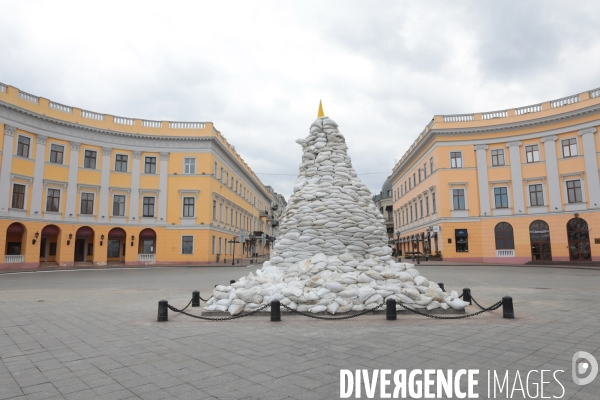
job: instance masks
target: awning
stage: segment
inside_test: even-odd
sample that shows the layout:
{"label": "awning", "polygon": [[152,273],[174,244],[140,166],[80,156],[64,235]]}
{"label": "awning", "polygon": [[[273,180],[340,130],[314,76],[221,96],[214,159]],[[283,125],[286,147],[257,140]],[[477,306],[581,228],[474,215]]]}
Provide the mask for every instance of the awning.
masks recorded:
{"label": "awning", "polygon": [[48,225],[44,227],[41,233],[43,234],[41,235],[58,235],[60,231],[59,232],[59,228],[54,225]]}
{"label": "awning", "polygon": [[459,229],[455,230],[455,236],[458,238],[464,238],[468,237],[468,233],[466,229]]}
{"label": "awning", "polygon": [[156,236],[156,235],[155,231],[149,228],[147,228],[143,230],[139,233],[140,238],[155,238]]}
{"label": "awning", "polygon": [[85,226],[80,228],[79,228],[76,233],[76,237],[82,237],[93,236],[94,234],[94,232],[92,228]]}
{"label": "awning", "polygon": [[23,233],[24,231],[24,226],[18,223],[12,223],[7,229],[7,233]]}
{"label": "awning", "polygon": [[121,228],[114,228],[109,231],[108,236],[110,238],[122,238],[126,237],[126,232]]}

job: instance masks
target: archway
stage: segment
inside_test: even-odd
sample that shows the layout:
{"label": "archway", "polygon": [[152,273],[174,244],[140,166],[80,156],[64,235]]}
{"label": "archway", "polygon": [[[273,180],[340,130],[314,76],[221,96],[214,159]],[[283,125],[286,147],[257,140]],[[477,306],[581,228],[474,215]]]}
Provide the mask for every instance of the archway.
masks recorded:
{"label": "archway", "polygon": [[567,222],[567,228],[568,242],[570,261],[591,261],[591,250],[590,246],[588,225],[586,221],[577,216]]}
{"label": "archway", "polygon": [[24,225],[15,222],[8,226],[6,236],[5,248],[5,252],[4,263],[20,263],[24,262],[24,245],[26,238],[26,230]]}
{"label": "archway", "polygon": [[42,229],[40,243],[40,262],[56,262],[58,243],[60,243],[60,229],[55,225],[47,225]]}
{"label": "archway", "polygon": [[94,247],[94,233],[93,229],[87,226],[83,226],[78,229],[75,236],[74,257],[74,262],[82,262],[93,261]]}
{"label": "archway", "polygon": [[155,261],[156,247],[156,232],[150,228],[146,228],[140,232],[139,236],[138,247],[138,261]]}
{"label": "archway", "polygon": [[119,262],[124,260],[125,253],[125,249],[126,233],[122,228],[114,228],[109,231],[108,235],[107,246],[107,262],[115,261]]}
{"label": "archway", "polygon": [[535,220],[530,225],[530,235],[531,249],[532,261],[544,260],[548,261],[552,260],[550,237],[550,232],[548,224],[542,220]]}

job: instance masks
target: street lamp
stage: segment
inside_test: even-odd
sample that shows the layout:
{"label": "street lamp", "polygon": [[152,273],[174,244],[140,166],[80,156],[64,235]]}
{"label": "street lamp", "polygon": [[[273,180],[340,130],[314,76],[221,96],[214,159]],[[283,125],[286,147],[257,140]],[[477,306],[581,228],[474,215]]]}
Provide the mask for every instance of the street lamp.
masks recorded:
{"label": "street lamp", "polygon": [[235,265],[235,245],[240,242],[237,241],[237,236],[234,236],[232,241],[231,241],[233,244],[233,254],[232,265]]}
{"label": "street lamp", "polygon": [[250,234],[252,235],[249,235],[250,245],[251,259],[250,263],[253,264],[254,260],[254,242],[255,238],[254,234]]}
{"label": "street lamp", "polygon": [[401,233],[399,229],[396,232],[396,260],[398,263],[399,259],[399,251],[400,235]]}

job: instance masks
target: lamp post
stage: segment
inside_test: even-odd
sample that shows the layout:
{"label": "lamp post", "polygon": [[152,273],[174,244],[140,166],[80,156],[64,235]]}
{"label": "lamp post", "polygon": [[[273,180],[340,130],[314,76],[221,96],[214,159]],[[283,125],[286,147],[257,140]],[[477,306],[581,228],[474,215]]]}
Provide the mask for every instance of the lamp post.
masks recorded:
{"label": "lamp post", "polygon": [[254,234],[250,234],[252,235],[249,235],[250,245],[251,259],[250,263],[253,264],[254,260],[254,242],[255,238]]}
{"label": "lamp post", "polygon": [[240,242],[237,241],[237,236],[234,236],[232,241],[231,241],[233,244],[233,254],[232,265],[235,265],[235,245]]}
{"label": "lamp post", "polygon": [[399,259],[399,252],[400,234],[401,234],[399,228],[396,232],[396,260],[398,263]]}

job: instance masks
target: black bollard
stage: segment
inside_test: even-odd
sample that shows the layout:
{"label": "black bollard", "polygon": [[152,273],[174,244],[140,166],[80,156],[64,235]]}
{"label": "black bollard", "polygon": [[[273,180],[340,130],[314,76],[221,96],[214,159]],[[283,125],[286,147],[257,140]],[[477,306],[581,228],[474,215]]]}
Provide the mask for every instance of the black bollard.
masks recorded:
{"label": "black bollard", "polygon": [[160,300],[158,304],[158,316],[157,321],[159,322],[163,322],[168,321],[168,301],[166,300]]}
{"label": "black bollard", "polygon": [[443,290],[441,291],[445,292],[445,288],[443,283],[438,283],[438,286]]}
{"label": "black bollard", "polygon": [[240,259],[237,259],[237,264],[241,263],[240,262]]}
{"label": "black bollard", "polygon": [[236,282],[235,280],[230,280],[230,285]]}
{"label": "black bollard", "polygon": [[386,320],[395,320],[397,319],[396,300],[392,299],[388,299],[386,302]]}
{"label": "black bollard", "polygon": [[227,261],[225,257],[223,260],[224,263],[227,263]]}
{"label": "black bollard", "polygon": [[193,291],[192,296],[192,307],[199,307],[200,305],[200,292],[198,291]]}
{"label": "black bollard", "polygon": [[502,298],[503,311],[503,318],[512,319],[514,319],[514,310],[513,306],[512,297],[508,296],[506,296]]}
{"label": "black bollard", "polygon": [[472,302],[471,292],[469,288],[465,288],[463,289],[463,293],[462,300],[468,302],[471,306]]}
{"label": "black bollard", "polygon": [[278,300],[273,300],[271,303],[271,322],[277,322],[281,321],[280,305],[280,301]]}

